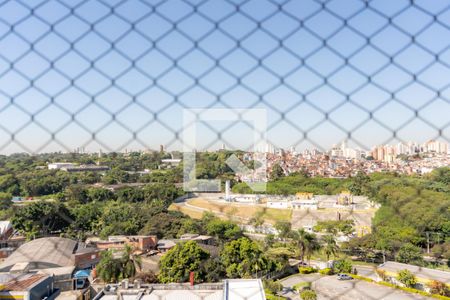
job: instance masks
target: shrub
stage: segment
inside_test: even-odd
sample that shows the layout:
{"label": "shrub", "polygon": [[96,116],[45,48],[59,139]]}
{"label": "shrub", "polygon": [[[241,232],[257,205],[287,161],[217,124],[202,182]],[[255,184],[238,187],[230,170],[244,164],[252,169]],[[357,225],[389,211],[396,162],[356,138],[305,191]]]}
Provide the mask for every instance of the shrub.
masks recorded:
{"label": "shrub", "polygon": [[379,277],[379,279],[380,277],[382,281],[387,281],[388,277],[387,273],[386,272],[386,271],[380,269],[376,269],[376,272]]}
{"label": "shrub", "polygon": [[334,261],[333,268],[334,273],[351,273],[352,271],[352,265],[351,261],[347,259],[343,259],[343,260]]}
{"label": "shrub", "polygon": [[300,293],[300,298],[303,300],[315,300],[317,299],[317,295],[316,295],[315,291],[311,290],[304,290],[304,291]]}
{"label": "shrub", "polygon": [[422,265],[423,263],[422,251],[420,247],[415,246],[409,243],[407,243],[402,246],[399,250],[396,256],[396,261],[403,263],[413,263],[417,265]]}
{"label": "shrub", "polygon": [[269,300],[285,300],[288,298],[284,297],[266,293],[266,299]]}
{"label": "shrub", "polygon": [[283,287],[281,283],[277,281],[269,280],[264,280],[263,283],[265,289],[269,291],[270,291],[271,294],[275,294],[281,291]]}
{"label": "shrub", "polygon": [[416,277],[408,270],[405,269],[398,272],[397,279],[398,281],[402,283],[407,287],[413,287],[416,285],[417,281]]}
{"label": "shrub", "polygon": [[430,282],[426,285],[429,287],[431,293],[443,296],[450,296],[450,290],[446,285],[446,284],[437,280],[434,280]]}
{"label": "shrub", "polygon": [[299,273],[302,274],[308,274],[317,272],[317,268],[316,270],[315,268],[310,266],[305,266],[307,267],[299,267]]}
{"label": "shrub", "polygon": [[293,289],[299,292],[305,290],[311,289],[311,282],[302,282],[295,284],[293,287]]}
{"label": "shrub", "polygon": [[334,273],[333,274],[333,269],[329,268],[325,268],[320,270],[319,269],[319,273],[323,275],[333,275]]}

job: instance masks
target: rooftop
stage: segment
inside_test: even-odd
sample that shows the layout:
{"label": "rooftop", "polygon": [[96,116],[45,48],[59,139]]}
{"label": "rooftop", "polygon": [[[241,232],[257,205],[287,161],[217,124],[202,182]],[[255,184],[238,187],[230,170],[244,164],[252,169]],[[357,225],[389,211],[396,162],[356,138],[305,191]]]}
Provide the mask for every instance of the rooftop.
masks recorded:
{"label": "rooftop", "polygon": [[135,284],[125,285],[115,284],[106,286],[104,290],[97,295],[93,300],[117,300],[121,299],[126,300],[164,300],[175,299],[198,300],[265,300],[265,296],[261,280],[257,279],[233,279],[218,283],[199,284],[192,286],[188,284],[147,284],[143,285]]}
{"label": "rooftop", "polygon": [[73,253],[76,251],[78,243],[70,239],[57,237],[48,237],[34,240],[26,243],[22,245],[7,258],[4,262],[0,264],[0,271],[8,271],[15,265],[21,266],[27,263],[33,264],[32,268],[42,268],[59,267],[74,266],[74,260]]}
{"label": "rooftop", "polygon": [[28,290],[34,286],[35,284],[48,277],[47,275],[39,274],[23,274],[23,275],[13,278],[7,282],[0,285],[0,292],[9,291],[21,291]]}

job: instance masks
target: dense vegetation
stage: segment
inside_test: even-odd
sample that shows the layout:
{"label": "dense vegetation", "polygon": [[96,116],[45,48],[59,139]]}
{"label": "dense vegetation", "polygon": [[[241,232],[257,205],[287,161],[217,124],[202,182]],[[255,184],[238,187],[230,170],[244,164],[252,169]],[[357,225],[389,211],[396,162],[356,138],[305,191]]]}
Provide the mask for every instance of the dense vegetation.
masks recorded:
{"label": "dense vegetation", "polygon": [[[98,235],[102,237],[119,234],[154,234],[161,238],[176,238],[185,233],[207,234],[215,237],[219,251],[217,255],[188,243],[176,247],[161,263],[161,275],[157,278],[151,274],[146,277],[164,282],[188,280],[186,270],[196,271],[196,281],[215,281],[225,277],[251,277],[254,273],[264,274],[282,271],[286,268],[288,258],[296,258],[306,261],[319,252],[327,260],[339,257],[343,253],[371,261],[386,258],[408,263],[425,264],[423,255],[428,244],[435,259],[450,258],[450,168],[442,168],[423,176],[406,176],[393,173],[359,174],[353,178],[342,179],[320,178],[311,178],[302,172],[285,176],[276,170],[271,175],[272,180],[268,184],[268,194],[294,194],[298,192],[311,192],[317,194],[335,194],[347,189],[357,195],[366,195],[381,205],[373,220],[372,233],[360,238],[354,238],[339,247],[333,237],[338,234],[351,235],[354,225],[350,222],[325,221],[318,224],[314,229],[317,235],[300,230],[292,231],[288,222],[277,222],[278,236],[267,235],[264,241],[252,241],[244,237],[240,228],[231,221],[219,219],[207,212],[201,220],[194,220],[178,212],[168,211],[168,206],[184,192],[176,184],[182,181],[182,166],[160,170],[160,160],[170,156],[163,153],[152,153],[108,154],[98,157],[94,155],[50,154],[34,156],[22,155],[0,156],[0,218],[11,220],[15,229],[30,239],[47,235],[60,235],[81,239],[89,235]],[[225,151],[214,153],[197,153],[197,176],[204,179],[219,178],[232,180],[234,192],[251,193],[244,183],[236,183],[231,171],[224,163],[231,153]],[[77,163],[98,163],[110,166],[111,170],[103,174],[89,172],[79,173],[70,173],[39,168],[52,161],[69,161]],[[120,259],[106,258],[103,262],[107,281],[136,275],[130,263],[134,258],[125,256]],[[24,205],[12,205],[11,198],[18,195],[43,199]],[[188,256],[189,260],[181,261],[175,257],[193,252],[194,257]],[[151,169],[151,173],[142,175],[134,171]],[[130,268],[124,273],[117,270],[125,264]],[[116,185],[114,189],[107,188],[112,184]]]}
{"label": "dense vegetation", "polygon": [[[267,194],[294,194],[298,192],[311,192],[315,194],[336,194],[344,190],[349,190],[356,195],[366,195],[372,200],[381,204],[381,208],[377,211],[373,220],[372,233],[361,238],[354,238],[346,246],[349,253],[359,255],[364,259],[380,258],[383,254],[387,259],[396,259],[400,261],[421,264],[422,262],[414,253],[420,252],[427,247],[428,240],[434,254],[437,258],[450,258],[450,168],[440,168],[425,176],[409,176],[392,173],[377,173],[369,175],[359,174],[353,178],[342,179],[324,178],[311,178],[299,173],[288,176],[280,177],[268,183]],[[315,227],[319,231],[332,232],[337,230],[346,233],[352,228],[347,224],[333,224],[333,222],[325,222]],[[252,192],[245,184],[241,183],[234,186],[233,191],[241,193],[248,193]],[[334,225],[340,225],[334,229],[330,230]]]}

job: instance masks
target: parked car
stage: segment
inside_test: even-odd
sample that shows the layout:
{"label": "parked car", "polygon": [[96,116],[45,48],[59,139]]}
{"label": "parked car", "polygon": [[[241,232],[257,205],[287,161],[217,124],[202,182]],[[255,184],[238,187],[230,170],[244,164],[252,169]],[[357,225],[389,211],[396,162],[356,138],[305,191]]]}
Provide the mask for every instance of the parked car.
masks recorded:
{"label": "parked car", "polygon": [[339,274],[337,276],[339,281],[340,280],[351,280],[354,278],[346,274]]}

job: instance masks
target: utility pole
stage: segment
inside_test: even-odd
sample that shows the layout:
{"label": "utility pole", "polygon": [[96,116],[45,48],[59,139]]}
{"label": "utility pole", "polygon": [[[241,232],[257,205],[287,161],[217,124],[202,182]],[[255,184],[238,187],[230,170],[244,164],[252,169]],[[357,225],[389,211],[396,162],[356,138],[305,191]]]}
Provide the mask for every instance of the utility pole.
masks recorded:
{"label": "utility pole", "polygon": [[427,238],[427,254],[431,253],[430,252],[430,242],[429,237],[429,233],[427,230],[426,234]]}

